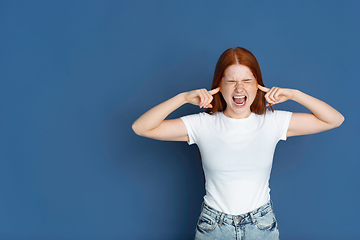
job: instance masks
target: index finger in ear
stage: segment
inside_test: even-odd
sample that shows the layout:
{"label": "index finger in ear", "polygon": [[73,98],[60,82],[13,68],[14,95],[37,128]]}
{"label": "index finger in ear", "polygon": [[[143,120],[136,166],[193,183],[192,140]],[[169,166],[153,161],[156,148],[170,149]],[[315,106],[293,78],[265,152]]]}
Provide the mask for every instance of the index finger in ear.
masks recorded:
{"label": "index finger in ear", "polygon": [[261,91],[266,92],[268,92],[270,89],[260,85],[258,85],[258,87]]}
{"label": "index finger in ear", "polygon": [[217,93],[218,91],[219,93],[220,87],[216,87],[218,88],[213,89],[210,91],[208,92],[212,95],[213,95]]}

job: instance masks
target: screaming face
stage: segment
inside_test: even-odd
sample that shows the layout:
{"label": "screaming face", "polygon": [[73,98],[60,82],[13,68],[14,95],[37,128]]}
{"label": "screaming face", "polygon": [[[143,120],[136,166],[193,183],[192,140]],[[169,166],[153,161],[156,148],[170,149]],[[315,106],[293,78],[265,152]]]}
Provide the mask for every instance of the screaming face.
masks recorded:
{"label": "screaming face", "polygon": [[241,118],[247,118],[251,113],[250,107],[254,100],[258,89],[257,85],[257,81],[254,76],[250,69],[246,66],[238,64],[230,65],[226,70],[220,84],[221,92],[223,97],[227,104],[227,106],[223,113],[228,117],[240,119]]}

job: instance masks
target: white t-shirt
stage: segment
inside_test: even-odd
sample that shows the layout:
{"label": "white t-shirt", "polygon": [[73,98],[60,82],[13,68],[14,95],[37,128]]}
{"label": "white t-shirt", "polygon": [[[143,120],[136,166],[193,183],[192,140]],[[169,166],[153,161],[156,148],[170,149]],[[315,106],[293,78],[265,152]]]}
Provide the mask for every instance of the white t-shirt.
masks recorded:
{"label": "white t-shirt", "polygon": [[205,186],[206,192],[204,199],[205,203],[217,210],[228,214],[237,215],[243,214],[256,209],[267,203],[270,199],[270,194],[269,181],[275,148],[279,140],[286,140],[286,135],[292,113],[284,111],[268,111],[263,115],[259,115],[252,113],[248,118],[242,119],[235,119],[227,117],[222,112],[218,112],[212,115],[206,113],[202,113],[180,117],[186,126],[189,138],[189,145],[196,143],[200,150],[206,182]]}

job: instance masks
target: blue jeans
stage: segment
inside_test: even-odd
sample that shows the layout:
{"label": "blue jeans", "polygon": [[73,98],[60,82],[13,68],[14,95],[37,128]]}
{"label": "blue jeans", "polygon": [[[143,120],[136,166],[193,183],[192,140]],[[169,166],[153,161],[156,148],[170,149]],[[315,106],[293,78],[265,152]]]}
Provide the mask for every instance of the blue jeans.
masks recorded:
{"label": "blue jeans", "polygon": [[279,232],[277,228],[277,224],[273,210],[271,199],[268,203],[253,211],[242,215],[231,215],[220,212],[203,203],[201,212],[196,229],[195,240],[223,239],[230,240],[247,240],[254,239],[279,240]]}

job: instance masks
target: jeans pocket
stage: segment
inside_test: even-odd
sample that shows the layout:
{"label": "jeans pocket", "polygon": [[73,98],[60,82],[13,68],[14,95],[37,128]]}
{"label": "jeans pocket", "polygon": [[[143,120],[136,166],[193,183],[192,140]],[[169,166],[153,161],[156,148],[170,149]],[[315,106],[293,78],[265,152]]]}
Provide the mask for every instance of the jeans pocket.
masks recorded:
{"label": "jeans pocket", "polygon": [[199,218],[199,220],[197,226],[200,230],[208,232],[209,231],[211,231],[215,229],[217,225],[216,219],[210,216],[203,213],[202,213]]}
{"label": "jeans pocket", "polygon": [[271,211],[256,219],[256,226],[261,230],[273,230],[275,229],[277,224],[275,216],[275,214]]}

